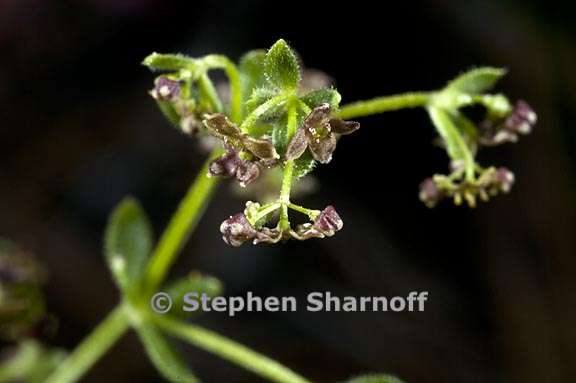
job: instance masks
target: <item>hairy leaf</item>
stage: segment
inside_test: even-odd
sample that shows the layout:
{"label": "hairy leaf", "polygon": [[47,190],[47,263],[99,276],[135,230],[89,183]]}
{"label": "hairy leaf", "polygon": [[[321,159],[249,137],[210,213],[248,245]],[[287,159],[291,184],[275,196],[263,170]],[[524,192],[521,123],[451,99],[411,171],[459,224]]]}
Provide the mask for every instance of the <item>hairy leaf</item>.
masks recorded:
{"label": "hairy leaf", "polygon": [[312,91],[308,93],[300,98],[306,105],[312,109],[322,104],[327,103],[329,104],[332,111],[337,111],[338,107],[341,100],[341,96],[336,89],[326,88]]}
{"label": "hairy leaf", "polygon": [[142,64],[148,67],[153,70],[172,71],[176,71],[182,69],[190,69],[194,64],[194,59],[190,57],[180,54],[161,54],[154,52],[145,58]]}
{"label": "hairy leaf", "polygon": [[475,68],[461,74],[449,83],[446,88],[447,89],[469,94],[477,94],[485,92],[489,90],[506,74],[506,70],[501,68],[487,67],[482,67],[478,68]]}
{"label": "hairy leaf", "polygon": [[264,64],[265,74],[269,83],[273,86],[282,90],[294,90],[297,88],[300,77],[300,72],[298,62],[295,54],[284,40],[280,39],[269,50],[266,55]]}

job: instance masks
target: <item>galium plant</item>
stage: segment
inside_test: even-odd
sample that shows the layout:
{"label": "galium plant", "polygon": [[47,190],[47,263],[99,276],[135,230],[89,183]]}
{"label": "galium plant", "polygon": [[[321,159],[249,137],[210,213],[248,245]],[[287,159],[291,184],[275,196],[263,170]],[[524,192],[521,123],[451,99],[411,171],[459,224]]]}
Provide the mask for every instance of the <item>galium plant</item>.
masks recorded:
{"label": "galium plant", "polygon": [[[163,316],[153,313],[148,304],[151,296],[160,288],[176,296],[193,291],[216,295],[222,293],[219,280],[195,272],[180,281],[165,283],[166,276],[177,255],[197,224],[218,182],[224,177],[231,178],[252,195],[267,196],[264,200],[247,200],[244,210],[232,215],[221,224],[220,231],[226,243],[237,247],[247,242],[273,244],[292,239],[301,240],[330,237],[343,228],[343,220],[333,206],[314,208],[298,205],[293,200],[299,182],[317,166],[327,165],[336,154],[337,142],[361,128],[356,118],[407,108],[425,108],[438,135],[438,142],[449,158],[448,174],[434,174],[420,184],[420,198],[428,207],[435,207],[442,199],[452,199],[458,206],[464,202],[471,207],[497,194],[509,192],[514,180],[513,173],[503,167],[481,166],[476,159],[479,148],[511,142],[530,132],[536,122],[536,113],[523,101],[511,102],[503,94],[489,92],[506,72],[500,68],[480,67],[463,73],[438,90],[386,96],[341,105],[341,96],[320,72],[303,69],[297,56],[284,40],[278,40],[268,51],[258,50],[247,52],[237,64],[221,54],[194,58],[182,55],[152,53],[142,63],[155,72],[160,72],[150,93],[169,121],[186,135],[210,147],[212,152],[160,239],[156,244],[143,209],[132,199],[125,199],[112,214],[105,238],[105,255],[122,297],[121,302],[108,316],[47,379],[48,383],[76,382],[130,327],[138,334],[151,361],[166,380],[174,382],[194,382],[198,380],[167,336],[178,338],[208,351],[274,382],[303,383],[309,380],[276,362],[231,340],[184,320],[172,311]],[[383,375],[369,375],[348,380],[355,383],[382,382],[400,382],[395,378]],[[223,70],[228,78],[227,84],[214,84],[208,73],[213,70]],[[473,106],[481,108],[483,116],[479,119],[471,118],[466,111]],[[291,219],[295,213],[304,215],[309,222],[293,226]]]}

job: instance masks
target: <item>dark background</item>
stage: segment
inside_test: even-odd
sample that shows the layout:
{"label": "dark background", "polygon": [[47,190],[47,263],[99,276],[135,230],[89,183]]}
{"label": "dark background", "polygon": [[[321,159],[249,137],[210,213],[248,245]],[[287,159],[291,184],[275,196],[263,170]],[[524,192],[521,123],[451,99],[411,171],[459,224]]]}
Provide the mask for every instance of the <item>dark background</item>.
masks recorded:
{"label": "dark background", "polygon": [[[230,248],[221,241],[217,226],[231,213],[242,210],[242,201],[222,186],[174,271],[177,275],[196,268],[222,278],[232,296],[251,290],[258,294],[304,296],[311,291],[329,291],[343,295],[397,295],[420,289],[431,292],[425,313],[244,313],[232,320],[222,314],[205,315],[198,321],[281,361],[317,382],[334,382],[365,371],[391,372],[411,382],[576,382],[576,191],[574,166],[576,81],[575,2],[429,0],[410,2],[313,2],[249,0],[237,2],[134,0],[4,0],[0,2],[0,232],[36,254],[51,272],[47,290],[49,309],[59,320],[59,330],[45,341],[71,350],[117,301],[117,294],[101,255],[101,237],[109,212],[128,193],[140,199],[160,233],[204,159],[192,141],[169,126],[147,93],[154,77],[139,63],[150,51],[181,52],[196,56],[216,52],[238,58],[245,50],[268,47],[280,36],[296,48],[308,66],[322,69],[335,78],[344,102],[411,90],[435,89],[462,70],[474,65],[506,66],[511,71],[499,88],[513,99],[524,98],[538,111],[540,121],[534,133],[517,143],[481,152],[480,162],[510,167],[518,178],[513,191],[473,210],[444,204],[431,211],[418,201],[418,183],[435,172],[446,172],[446,154],[431,144],[434,132],[423,110],[402,111],[364,119],[362,131],[342,141],[332,163],[315,172],[322,188],[301,203],[318,208],[333,203],[345,220],[345,229],[330,240],[290,243],[284,246]],[[115,347],[85,378],[86,382],[160,381],[132,334]],[[216,357],[185,346],[192,367],[207,382],[257,382],[258,378]]]}

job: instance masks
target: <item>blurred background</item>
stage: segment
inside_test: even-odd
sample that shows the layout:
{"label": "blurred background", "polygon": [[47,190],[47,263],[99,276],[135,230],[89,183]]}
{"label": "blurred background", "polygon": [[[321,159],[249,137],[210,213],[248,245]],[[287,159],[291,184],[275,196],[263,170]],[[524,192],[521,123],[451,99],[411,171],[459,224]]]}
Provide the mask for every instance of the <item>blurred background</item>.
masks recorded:
{"label": "blurred background", "polygon": [[[329,291],[341,295],[404,295],[413,290],[431,292],[424,313],[243,313],[232,320],[223,314],[206,314],[196,321],[274,357],[317,382],[334,382],[365,371],[391,372],[410,382],[575,382],[576,378],[576,179],[575,167],[576,31],[574,2],[428,0],[377,4],[359,1],[353,3],[246,0],[242,2],[133,0],[0,0],[0,233],[36,255],[50,273],[46,289],[48,311],[58,318],[58,329],[44,339],[47,344],[72,349],[119,299],[101,254],[103,228],[113,206],[129,193],[141,200],[159,234],[204,160],[193,141],[171,128],[147,93],[154,78],[139,62],[152,51],[190,54],[225,53],[235,59],[248,49],[268,47],[281,36],[297,49],[308,67],[322,69],[334,78],[344,102],[403,91],[436,89],[462,70],[475,65],[505,66],[511,71],[498,88],[514,99],[525,98],[539,114],[537,129],[518,143],[485,150],[479,155],[482,164],[510,167],[518,178],[513,191],[475,209],[457,208],[445,203],[431,211],[418,200],[418,183],[425,178],[448,167],[444,152],[431,144],[434,132],[423,110],[406,110],[363,119],[361,132],[341,142],[330,166],[320,166],[315,173],[321,188],[300,202],[319,208],[334,203],[345,222],[345,230],[329,240],[234,249],[220,241],[219,223],[244,205],[224,183],[173,271],[176,276],[195,268],[222,278],[228,294],[293,295],[302,299],[311,291]],[[161,382],[132,334],[124,338],[83,380],[87,382]],[[258,378],[205,352],[183,346],[192,367],[207,382],[260,382]]]}

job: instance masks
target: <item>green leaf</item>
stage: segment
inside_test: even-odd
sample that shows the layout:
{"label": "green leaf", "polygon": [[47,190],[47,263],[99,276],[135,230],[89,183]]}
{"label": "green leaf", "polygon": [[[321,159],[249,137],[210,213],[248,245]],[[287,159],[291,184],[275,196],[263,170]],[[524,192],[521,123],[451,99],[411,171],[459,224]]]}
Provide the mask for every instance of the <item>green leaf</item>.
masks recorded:
{"label": "green leaf", "polygon": [[347,383],[404,383],[403,381],[395,377],[390,375],[380,374],[372,374],[368,375],[365,375],[354,378],[347,381]]}
{"label": "green leaf", "polygon": [[195,64],[195,60],[193,58],[180,54],[161,54],[154,52],[148,56],[143,60],[142,65],[146,66],[152,70],[173,71],[184,69],[188,69],[192,68]]}
{"label": "green leaf", "polygon": [[288,144],[287,137],[287,116],[286,114],[280,118],[272,124],[272,132],[271,139],[272,137],[272,142],[278,154],[283,156],[286,150]]}
{"label": "green leaf", "polygon": [[25,339],[17,343],[19,344],[5,354],[7,357],[2,360],[0,364],[0,382],[16,382],[39,383],[44,381],[62,362],[66,356],[65,351],[58,349],[50,349],[44,346],[34,339]]}
{"label": "green leaf", "polygon": [[268,81],[271,85],[282,90],[296,90],[300,79],[300,71],[297,59],[295,54],[284,40],[280,39],[269,50],[266,55],[264,64],[265,74]]}
{"label": "green leaf", "polygon": [[448,83],[446,89],[468,94],[479,94],[487,91],[494,87],[495,84],[506,74],[506,70],[501,68],[487,67],[481,67],[479,68],[475,68],[461,74],[452,81]]}
{"label": "green leaf", "polygon": [[329,104],[332,111],[337,111],[338,107],[341,100],[341,96],[336,89],[326,88],[312,91],[301,97],[300,100],[303,101],[306,105],[312,109],[322,104],[327,103]]}
{"label": "green leaf", "polygon": [[266,53],[264,50],[253,50],[244,54],[240,60],[239,68],[241,79],[241,83],[243,98],[245,100],[249,99],[255,89],[263,86],[265,82],[264,69],[264,64]]}
{"label": "green leaf", "polygon": [[[184,295],[190,292],[196,292],[200,295],[205,294],[211,298],[222,294],[223,290],[222,282],[216,278],[208,275],[204,275],[196,271],[190,273],[185,277],[168,286],[166,291],[175,302],[182,302]],[[189,312],[184,312],[181,307],[176,307],[179,305],[173,305],[169,313],[176,316],[189,318],[191,313]]]}
{"label": "green leaf", "polygon": [[179,383],[198,383],[199,381],[192,373],[177,349],[172,345],[156,327],[145,323],[142,323],[135,328],[144,346],[149,358],[163,378],[170,382]]}
{"label": "green leaf", "polygon": [[122,290],[133,290],[138,286],[145,268],[153,244],[151,227],[147,218],[143,210],[135,199],[128,197],[123,200],[114,210],[109,220],[105,235],[105,241],[104,248],[106,257],[110,268],[118,284]]}
{"label": "green leaf", "polygon": [[293,175],[295,178],[299,178],[303,177],[313,170],[316,166],[316,162],[313,158],[308,150],[302,154],[299,158],[294,161],[294,166]]}
{"label": "green leaf", "polygon": [[261,87],[253,89],[250,97],[246,103],[246,109],[247,113],[251,112],[259,106],[269,100],[273,97],[277,95],[277,91],[268,87]]}

